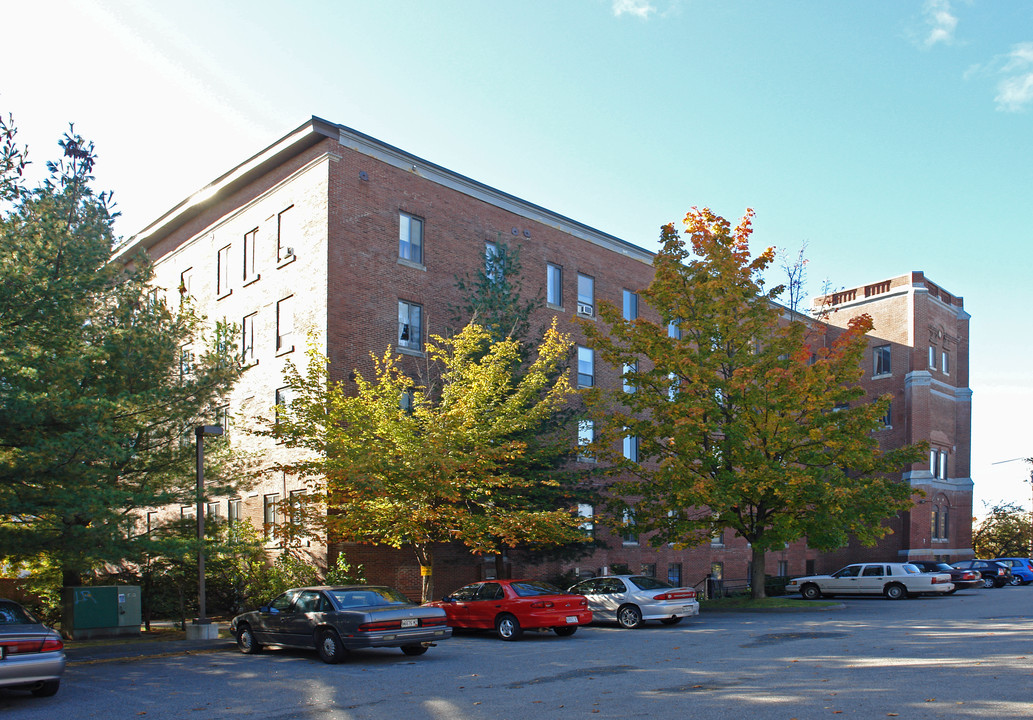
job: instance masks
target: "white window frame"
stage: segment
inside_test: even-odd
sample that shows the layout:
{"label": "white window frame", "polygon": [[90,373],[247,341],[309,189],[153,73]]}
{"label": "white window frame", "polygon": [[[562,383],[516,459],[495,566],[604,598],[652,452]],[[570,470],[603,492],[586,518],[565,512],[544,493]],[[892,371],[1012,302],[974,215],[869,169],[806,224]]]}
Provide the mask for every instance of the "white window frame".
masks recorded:
{"label": "white window frame", "polygon": [[578,273],[577,298],[577,311],[579,315],[590,317],[595,317],[595,288],[594,277],[582,273]]}
{"label": "white window frame", "polygon": [[399,212],[399,258],[406,261],[420,265],[424,263],[424,220],[418,217],[404,212]]}
{"label": "white window frame", "polygon": [[637,293],[624,289],[623,292],[623,319],[626,321],[632,321],[638,318],[639,314],[639,298]]}
{"label": "white window frame", "polygon": [[547,263],[547,303],[555,307],[562,307],[562,267],[552,263]]}
{"label": "white window frame", "polygon": [[398,300],[398,326],[397,341],[398,347],[418,352],[422,350],[422,306],[408,301]]}
{"label": "white window frame", "polygon": [[594,360],[594,349],[579,345],[577,348],[577,382],[579,388],[592,387],[595,385]]}

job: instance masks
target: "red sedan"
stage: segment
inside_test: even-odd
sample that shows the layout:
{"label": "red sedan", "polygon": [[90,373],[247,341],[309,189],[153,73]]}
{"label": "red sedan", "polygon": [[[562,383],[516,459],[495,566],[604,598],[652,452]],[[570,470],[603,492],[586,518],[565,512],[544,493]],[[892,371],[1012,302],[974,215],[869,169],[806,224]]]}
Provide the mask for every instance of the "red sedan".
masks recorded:
{"label": "red sedan", "polygon": [[442,600],[427,604],[445,609],[449,626],[455,628],[494,629],[502,640],[514,640],[519,638],[524,630],[553,630],[558,636],[572,636],[576,631],[578,626],[592,622],[592,613],[588,608],[587,599],[582,596],[569,594],[544,582],[532,580],[489,580],[464,586]]}

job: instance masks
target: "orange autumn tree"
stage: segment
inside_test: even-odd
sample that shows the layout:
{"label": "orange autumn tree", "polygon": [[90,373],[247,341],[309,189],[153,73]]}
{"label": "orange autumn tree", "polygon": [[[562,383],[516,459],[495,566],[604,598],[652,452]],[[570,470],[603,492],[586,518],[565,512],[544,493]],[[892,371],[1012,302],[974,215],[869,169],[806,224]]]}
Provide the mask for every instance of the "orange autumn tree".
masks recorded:
{"label": "orange autumn tree", "polygon": [[[874,436],[887,412],[889,396],[868,399],[859,383],[871,317],[855,317],[843,333],[829,343],[822,323],[791,314],[775,303],[783,288],[764,291],[761,275],[774,259],[773,248],[752,258],[748,245],[753,214],[750,210],[736,228],[706,208],[687,214],[684,239],[671,224],[662,228],[662,249],[654,258],[655,279],[641,295],[659,316],[659,323],[640,317],[628,322],[612,304],[601,307],[602,324],[582,323],[587,336],[604,361],[623,370],[624,390],[592,389],[586,397],[599,430],[592,450],[615,467],[616,516],[632,517],[637,531],[650,533],[653,545],[698,546],[728,527],[752,545],[753,598],[764,598],[765,554],[804,537],[813,548],[829,550],[844,545],[851,535],[870,545],[889,531],[881,521],[910,506],[911,489],[899,479],[901,470],[924,457],[921,446],[883,451]],[[626,437],[638,438],[637,461],[616,450]]]}

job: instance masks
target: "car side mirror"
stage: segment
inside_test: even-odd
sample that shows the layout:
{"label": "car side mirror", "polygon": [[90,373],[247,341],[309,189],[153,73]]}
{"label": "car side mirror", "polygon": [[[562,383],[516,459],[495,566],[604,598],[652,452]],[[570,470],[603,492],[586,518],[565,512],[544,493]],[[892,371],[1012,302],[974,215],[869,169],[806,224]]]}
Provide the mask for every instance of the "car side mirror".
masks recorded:
{"label": "car side mirror", "polygon": [[446,602],[448,603],[455,602],[455,600],[451,595],[447,595],[442,598],[442,602]]}

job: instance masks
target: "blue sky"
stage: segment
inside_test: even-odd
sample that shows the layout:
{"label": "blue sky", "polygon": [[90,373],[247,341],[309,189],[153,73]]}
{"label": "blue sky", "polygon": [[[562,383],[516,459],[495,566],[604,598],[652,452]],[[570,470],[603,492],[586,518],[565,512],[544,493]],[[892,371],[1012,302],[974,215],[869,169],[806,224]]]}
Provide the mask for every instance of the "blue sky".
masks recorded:
{"label": "blue sky", "polygon": [[506,3],[467,0],[140,2],[40,0],[5,4],[5,72],[0,82],[0,112],[12,114],[39,167],[70,121],[99,147],[98,187],[114,190],[123,214],[118,231],[126,237],[229,168],[315,115],[353,127],[439,164],[653,250],[660,227],[699,205],[736,220],[748,206],[756,209],[756,247],[773,245],[794,253],[807,242],[809,290],[816,294],[826,278],[834,287],[850,287],[918,270],[964,300],[972,319],[973,461],[977,511],[1002,499],[1030,505],[1029,466],[994,462],[1033,455],[1030,287],[1033,247],[1033,3],[1016,0],[705,2],[689,0],[528,0]]}

